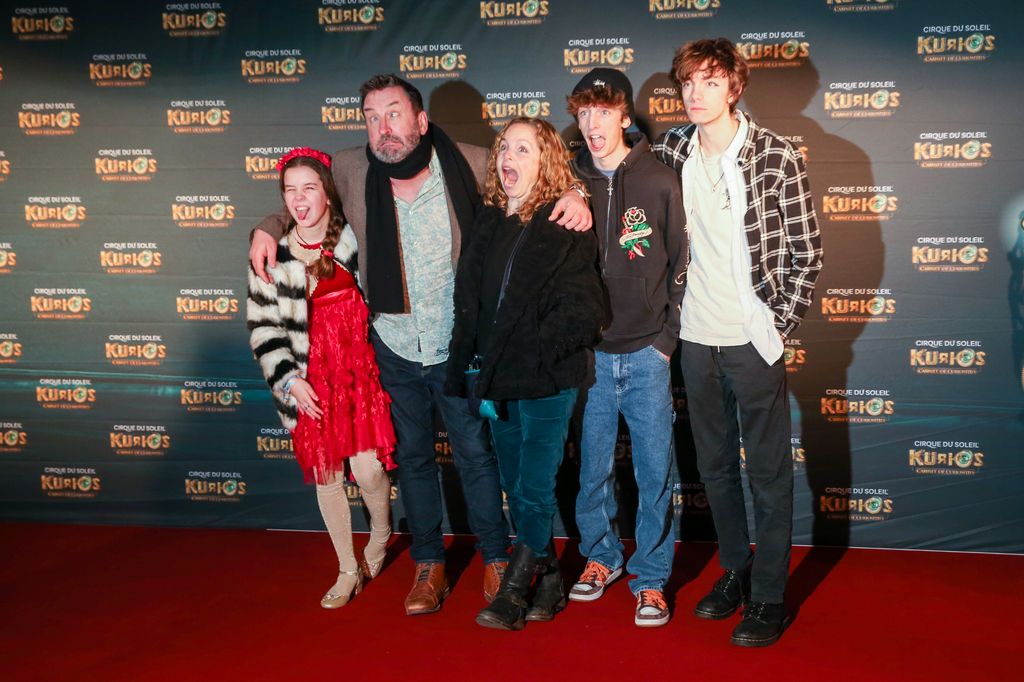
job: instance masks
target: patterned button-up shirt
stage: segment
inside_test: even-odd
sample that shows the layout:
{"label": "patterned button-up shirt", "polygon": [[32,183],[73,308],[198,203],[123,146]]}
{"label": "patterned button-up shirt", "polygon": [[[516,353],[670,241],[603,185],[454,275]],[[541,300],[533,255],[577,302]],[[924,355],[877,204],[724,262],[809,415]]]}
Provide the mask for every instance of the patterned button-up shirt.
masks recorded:
{"label": "patterned button-up shirt", "polygon": [[[816,280],[822,268],[821,238],[802,156],[790,143],[737,112],[738,116],[748,124],[737,155],[738,166],[746,196],[746,209],[743,222],[749,253],[749,279],[756,295],[770,307],[776,317],[775,325],[782,334],[790,336],[799,324],[810,305]],[[696,140],[696,125],[673,127],[662,135],[651,148],[660,160],[682,172]]]}
{"label": "patterned button-up shirt", "polygon": [[411,312],[403,314],[382,314],[375,319],[374,328],[388,348],[404,359],[428,366],[446,361],[454,320],[454,274],[452,266],[452,232],[444,181],[439,160],[434,152],[429,165],[431,172],[411,205],[396,197],[395,206],[406,286]]}

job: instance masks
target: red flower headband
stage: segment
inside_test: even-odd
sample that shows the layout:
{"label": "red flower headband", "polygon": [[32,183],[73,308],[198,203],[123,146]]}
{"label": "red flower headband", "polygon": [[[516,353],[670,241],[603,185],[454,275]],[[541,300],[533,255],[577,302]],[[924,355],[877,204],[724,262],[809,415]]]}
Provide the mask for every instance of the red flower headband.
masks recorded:
{"label": "red flower headband", "polygon": [[321,151],[308,147],[298,147],[293,149],[280,158],[276,165],[276,169],[280,172],[289,161],[297,157],[308,157],[317,160],[326,168],[331,168],[331,160],[330,156]]}

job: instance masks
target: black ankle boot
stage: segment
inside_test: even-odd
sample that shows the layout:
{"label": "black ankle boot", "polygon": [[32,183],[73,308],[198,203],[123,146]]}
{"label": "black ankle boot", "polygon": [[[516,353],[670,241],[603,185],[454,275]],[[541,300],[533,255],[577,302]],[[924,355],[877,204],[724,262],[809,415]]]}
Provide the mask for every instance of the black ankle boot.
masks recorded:
{"label": "black ankle boot", "polygon": [[701,618],[717,620],[729,617],[743,604],[749,600],[750,590],[750,570],[740,572],[726,570],[711,590],[698,604],[694,610],[694,614]]}
{"label": "black ankle boot", "polygon": [[530,606],[525,615],[526,621],[551,621],[557,613],[566,607],[566,595],[562,576],[555,552],[553,543],[548,545],[547,552],[548,556],[540,560],[538,567],[539,578],[537,587]]}
{"label": "black ankle boot", "polygon": [[761,647],[770,645],[779,639],[790,620],[784,604],[773,604],[762,602],[751,602],[744,610],[743,620],[734,630],[731,637],[731,642],[736,645],[746,647]]}
{"label": "black ankle boot", "polygon": [[480,611],[475,619],[478,624],[486,627],[509,630],[521,630],[524,626],[525,613],[527,606],[527,595],[539,561],[531,548],[519,542],[515,546],[497,594],[491,604]]}

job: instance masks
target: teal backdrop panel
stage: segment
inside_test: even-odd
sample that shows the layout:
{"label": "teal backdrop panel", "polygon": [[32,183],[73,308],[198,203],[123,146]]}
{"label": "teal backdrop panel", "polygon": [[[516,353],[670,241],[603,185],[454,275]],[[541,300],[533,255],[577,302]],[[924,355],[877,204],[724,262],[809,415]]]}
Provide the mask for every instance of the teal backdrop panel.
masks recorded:
{"label": "teal backdrop panel", "polygon": [[[1024,169],[1021,10],[1016,3],[888,0],[536,0],[524,2],[376,0],[144,2],[0,3],[0,316],[0,519],[56,522],[295,528],[324,527],[248,348],[244,318],[247,235],[261,217],[281,207],[273,164],[283,151],[300,144],[332,151],[365,143],[358,88],[373,73],[397,72],[421,88],[429,116],[457,140],[488,146],[503,123],[518,114],[549,118],[575,150],[581,144],[564,99],[584,72],[597,66],[621,69],[632,80],[639,127],[652,138],[687,120],[668,70],[675,50],[688,40],[722,35],[736,42],[751,64],[751,82],[739,106],[797,146],[807,163],[826,254],[813,308],[787,348],[796,488],[794,541],[801,544],[1003,552],[1024,552],[1024,389]],[[714,539],[714,530],[694,460],[684,387],[676,376],[676,463],[672,476],[676,530],[682,539]],[[465,508],[441,421],[435,447],[446,498],[445,529],[467,533]],[[628,431],[623,424],[616,453],[621,530],[631,534],[636,499]],[[559,481],[558,532],[572,535],[579,451],[571,442]],[[392,488],[396,526],[406,527],[401,492]],[[365,512],[356,511],[356,529],[367,529]]]}

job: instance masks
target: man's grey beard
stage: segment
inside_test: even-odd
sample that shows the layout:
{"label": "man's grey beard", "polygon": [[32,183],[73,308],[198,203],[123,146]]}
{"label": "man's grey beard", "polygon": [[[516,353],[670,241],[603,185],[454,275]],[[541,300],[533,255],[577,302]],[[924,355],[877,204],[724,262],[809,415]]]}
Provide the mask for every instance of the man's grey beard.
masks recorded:
{"label": "man's grey beard", "polygon": [[[417,133],[410,133],[404,140],[405,146],[391,149],[373,148],[372,152],[376,158],[385,163],[396,163],[407,158],[418,145],[422,137]],[[389,135],[378,140],[378,147],[385,142],[400,139],[395,136]]]}

